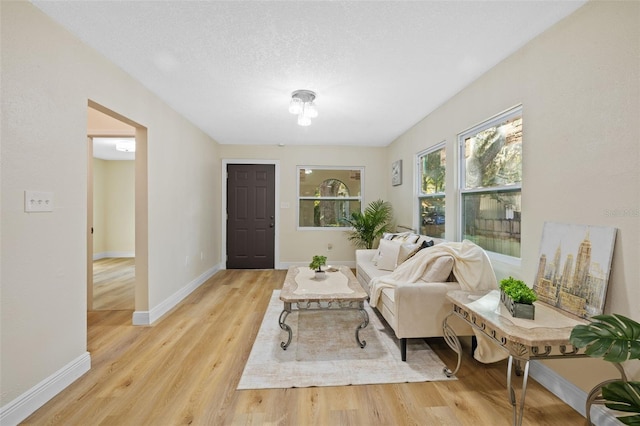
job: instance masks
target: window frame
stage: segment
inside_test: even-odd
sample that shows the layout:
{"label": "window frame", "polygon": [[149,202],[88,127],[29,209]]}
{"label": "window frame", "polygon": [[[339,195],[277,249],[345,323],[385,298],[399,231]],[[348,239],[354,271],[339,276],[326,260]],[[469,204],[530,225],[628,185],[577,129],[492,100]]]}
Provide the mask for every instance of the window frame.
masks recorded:
{"label": "window frame", "polygon": [[[431,193],[430,194],[422,192],[422,174],[421,159],[430,154],[444,149],[446,154],[446,150],[447,144],[445,140],[434,145],[415,154],[415,174],[414,181],[416,186],[415,195],[414,219],[415,227],[419,234],[422,228],[421,207],[421,200],[425,198],[443,198],[445,206],[445,230],[447,221],[446,216],[447,197],[446,184],[444,191]],[[447,169],[446,162],[446,156],[445,158],[445,184],[446,182]]]}
{"label": "window frame", "polygon": [[[523,104],[518,104],[479,123],[457,134],[458,144],[458,164],[457,207],[457,221],[456,232],[460,240],[464,238],[463,221],[464,209],[463,196],[467,194],[486,194],[504,192],[506,191],[511,192],[519,191],[522,198],[522,178],[520,182],[512,184],[466,189],[466,172],[465,139],[489,128],[494,127],[508,120],[519,116],[523,120]],[[485,249],[491,258],[509,264],[519,264],[522,258],[522,239],[520,241],[520,255],[517,257]],[[520,234],[522,238],[522,229],[520,228]],[[522,162],[520,167],[525,168]],[[522,221],[520,221],[520,227],[522,226]],[[524,133],[522,137],[524,139]]]}
{"label": "window frame", "polygon": [[[326,166],[298,165],[296,168],[296,229],[299,231],[346,231],[353,228],[349,226],[300,226],[300,204],[301,200],[343,201],[347,200],[360,202],[360,212],[363,212],[364,196],[364,186],[365,166]],[[360,175],[360,194],[355,196],[343,197],[313,197],[300,195],[300,171],[304,169],[321,170],[344,170],[359,171]]]}

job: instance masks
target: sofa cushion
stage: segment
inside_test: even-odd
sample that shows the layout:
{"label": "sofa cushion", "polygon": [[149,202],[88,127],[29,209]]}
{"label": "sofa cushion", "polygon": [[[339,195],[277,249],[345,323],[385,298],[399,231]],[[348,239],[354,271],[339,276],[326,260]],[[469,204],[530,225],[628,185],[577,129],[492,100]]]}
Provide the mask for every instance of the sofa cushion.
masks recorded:
{"label": "sofa cushion", "polygon": [[399,252],[402,245],[400,241],[381,239],[378,252],[377,268],[381,270],[392,271],[396,268],[398,257]]}
{"label": "sofa cushion", "polygon": [[454,260],[452,256],[439,256],[428,269],[427,268],[421,279],[426,282],[446,282],[451,273],[454,264]]}
{"label": "sofa cushion", "polygon": [[[371,262],[366,261],[362,261],[357,263],[357,274],[364,280],[368,283],[374,278],[387,275],[391,272],[379,269]],[[368,284],[365,288],[364,284],[363,287],[368,292]]]}

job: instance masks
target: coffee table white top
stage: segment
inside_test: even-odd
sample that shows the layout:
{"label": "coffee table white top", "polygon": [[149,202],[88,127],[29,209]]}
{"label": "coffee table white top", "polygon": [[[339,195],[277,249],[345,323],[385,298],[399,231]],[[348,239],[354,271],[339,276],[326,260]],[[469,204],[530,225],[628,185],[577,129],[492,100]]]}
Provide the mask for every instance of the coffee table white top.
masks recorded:
{"label": "coffee table white top", "polygon": [[338,271],[334,272],[326,272],[326,278],[323,280],[316,280],[314,271],[307,267],[290,266],[283,287],[280,294],[280,300],[287,303],[294,303],[303,301],[316,302],[347,301],[363,301],[369,298],[367,294],[351,271],[347,266],[340,266]]}

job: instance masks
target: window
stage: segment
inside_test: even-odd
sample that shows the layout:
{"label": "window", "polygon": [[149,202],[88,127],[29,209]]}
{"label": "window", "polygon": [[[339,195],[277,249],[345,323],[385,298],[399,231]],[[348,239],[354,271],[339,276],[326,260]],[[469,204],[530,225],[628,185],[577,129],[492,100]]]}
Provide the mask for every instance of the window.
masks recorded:
{"label": "window", "polygon": [[364,168],[322,168],[307,166],[298,166],[298,228],[348,228],[342,220],[351,216],[352,212],[361,210],[362,179]]}
{"label": "window", "polygon": [[419,229],[421,234],[442,238],[445,236],[445,186],[446,152],[444,142],[435,147],[418,154],[417,165],[419,183],[418,188]]}
{"label": "window", "polygon": [[459,135],[461,167],[461,209],[461,234],[463,239],[468,239],[489,251],[520,258],[521,219],[522,147],[522,107],[518,106],[487,121]]}

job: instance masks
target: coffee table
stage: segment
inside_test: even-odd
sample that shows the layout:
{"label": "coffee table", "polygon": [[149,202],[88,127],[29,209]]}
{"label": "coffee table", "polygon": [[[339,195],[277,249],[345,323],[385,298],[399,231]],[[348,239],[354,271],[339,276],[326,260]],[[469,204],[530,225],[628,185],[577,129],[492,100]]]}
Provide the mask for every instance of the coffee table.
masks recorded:
{"label": "coffee table", "polygon": [[287,317],[292,311],[292,306],[296,306],[299,311],[305,310],[354,309],[359,311],[363,320],[356,328],[355,333],[356,341],[361,348],[366,347],[366,341],[360,340],[359,333],[369,324],[369,317],[364,308],[364,303],[368,298],[367,294],[351,271],[347,266],[339,266],[335,272],[326,272],[326,278],[322,280],[314,279],[314,271],[307,267],[290,266],[288,270],[280,295],[280,300],[284,302],[284,308],[279,317],[279,327],[288,332],[288,338],[286,342],[281,342],[282,349],[286,350],[292,339],[292,328],[285,323]]}

